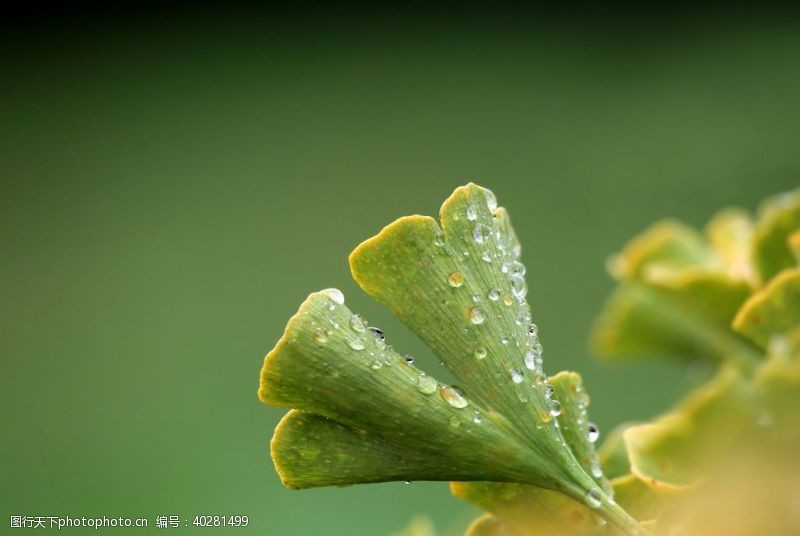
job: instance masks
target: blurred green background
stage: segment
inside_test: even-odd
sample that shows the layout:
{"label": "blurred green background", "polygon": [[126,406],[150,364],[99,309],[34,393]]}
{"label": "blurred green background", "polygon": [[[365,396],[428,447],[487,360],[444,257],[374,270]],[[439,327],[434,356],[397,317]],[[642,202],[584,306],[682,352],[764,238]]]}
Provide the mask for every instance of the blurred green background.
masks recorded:
{"label": "blurred green background", "polygon": [[0,48],[0,237],[2,469],[1,524],[12,515],[135,516],[222,514],[248,514],[251,526],[229,532],[261,534],[386,534],[403,527],[414,514],[426,514],[444,534],[459,534],[477,511],[449,496],[446,483],[401,483],[296,492],[282,488],[268,456],[268,440],[283,410],[264,407],[256,398],[258,370],[291,315],[309,292],[334,285],[346,293],[349,306],[383,328],[394,346],[417,356],[420,366],[443,376],[437,361],[402,325],[360,291],[350,278],[346,259],[351,249],[397,217],[411,213],[434,214],[454,187],[471,180],[491,188],[512,214],[529,272],[530,301],[541,328],[548,372],[571,368],[582,372],[593,399],[591,413],[604,432],[623,420],[648,418],[660,412],[691,385],[686,370],[671,362],[606,366],[593,360],[585,346],[589,327],[612,285],[604,270],[605,257],[658,217],[675,216],[700,226],[717,208],[732,204],[752,208],[762,197],[797,185],[800,168],[800,24],[787,14],[726,13],[674,18],[658,12],[635,17],[474,11],[413,13],[270,12],[245,6],[227,9],[132,10],[100,15],[84,12],[5,20]]}

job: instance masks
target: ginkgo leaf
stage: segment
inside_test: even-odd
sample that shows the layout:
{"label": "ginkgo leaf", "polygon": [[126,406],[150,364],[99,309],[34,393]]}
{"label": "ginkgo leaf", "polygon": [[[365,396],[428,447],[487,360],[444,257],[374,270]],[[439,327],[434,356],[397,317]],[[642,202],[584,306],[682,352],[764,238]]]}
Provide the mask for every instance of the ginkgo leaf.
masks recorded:
{"label": "ginkgo leaf", "polygon": [[756,293],[743,305],[733,321],[733,328],[743,334],[764,348],[768,346],[772,340],[779,338],[800,325],[800,269],[788,269],[779,273],[764,287]]}
{"label": "ginkgo leaf", "polygon": [[554,425],[554,402],[549,398],[542,366],[542,348],[526,300],[525,268],[518,259],[519,250],[506,213],[497,208],[493,194],[474,184],[457,188],[440,210],[441,229],[433,218],[418,216],[401,218],[361,245],[351,254],[350,263],[354,278],[367,293],[385,305],[427,344],[458,379],[467,394],[478,403],[504,417],[511,432],[519,436],[530,448],[530,458],[538,464],[539,470],[528,478],[528,483],[562,491],[579,500],[592,490],[593,483],[563,441],[560,431]]}
{"label": "ginkgo leaf", "polygon": [[731,330],[730,324],[736,312],[750,293],[746,282],[733,280],[726,275],[712,272],[690,272],[670,276],[648,286],[642,283],[624,283],[617,288],[607,302],[592,331],[591,342],[593,348],[601,357],[616,358],[650,355],[663,355],[688,359],[703,358],[718,362],[731,362],[745,369],[753,369],[761,361],[761,354],[752,344]]}
{"label": "ginkgo leaf", "polygon": [[[273,443],[273,458],[284,480],[293,487],[413,479],[447,480],[462,479],[539,482],[541,463],[509,428],[502,417],[475,404],[454,388],[442,385],[413,366],[366,327],[362,318],[354,314],[345,306],[340,292],[330,289],[310,295],[289,323],[282,338],[266,358],[261,375],[260,399],[265,403],[313,412],[329,419],[324,420],[301,413],[289,414],[278,428]],[[313,457],[303,455],[314,451],[314,443],[329,450],[329,456]],[[361,460],[346,455],[349,450],[360,452]],[[403,461],[396,467],[390,467],[396,457]],[[331,475],[333,470],[341,470],[342,476]]]}
{"label": "ginkgo leaf", "polygon": [[614,277],[624,280],[639,280],[649,277],[653,272],[670,273],[678,272],[688,267],[713,266],[716,260],[700,233],[678,221],[665,220],[655,224],[627,244],[620,253],[612,257],[609,262],[609,270]]}
{"label": "ginkgo leaf", "polygon": [[564,440],[585,471],[590,474],[603,489],[610,492],[610,484],[604,475],[596,452],[593,445],[599,435],[599,431],[594,423],[589,421],[587,409],[590,402],[590,398],[584,389],[580,375],[574,372],[562,371],[550,378],[550,383],[553,389],[552,399],[559,401],[560,407],[560,413],[557,418]]}
{"label": "ginkgo leaf", "polygon": [[646,484],[638,475],[628,474],[611,479],[611,483],[614,493],[614,497],[618,504],[637,519],[641,521],[656,519],[665,508],[671,493],[656,486]]}
{"label": "ginkgo leaf", "polygon": [[790,248],[789,237],[800,229],[800,189],[776,196],[765,201],[760,208],[755,231],[753,248],[755,263],[758,269],[762,282],[766,283],[780,271],[797,265],[797,261]]}
{"label": "ginkgo leaf", "polygon": [[748,213],[740,209],[727,209],[719,212],[710,220],[706,227],[705,232],[709,245],[716,253],[721,262],[724,271],[731,279],[745,281],[752,285],[756,285],[758,277],[753,262],[753,254],[752,249],[754,229],[754,222]]}
{"label": "ginkgo leaf", "polygon": [[521,536],[500,520],[490,514],[484,514],[472,522],[466,531],[465,536]]}
{"label": "ginkgo leaf", "polygon": [[744,427],[751,427],[756,421],[754,400],[755,394],[745,378],[735,369],[723,368],[713,380],[689,395],[676,409],[653,422],[630,427],[623,434],[630,462],[631,472],[656,491],[671,492],[684,491],[700,482],[714,459],[714,453],[728,446],[728,438]]}
{"label": "ginkgo leaf", "polygon": [[583,504],[561,494],[545,489],[519,484],[501,484],[490,482],[451,482],[451,490],[456,497],[476,505],[490,513],[505,526],[507,530],[518,536],[537,535],[586,535],[599,533],[605,528],[603,522],[594,511]]}

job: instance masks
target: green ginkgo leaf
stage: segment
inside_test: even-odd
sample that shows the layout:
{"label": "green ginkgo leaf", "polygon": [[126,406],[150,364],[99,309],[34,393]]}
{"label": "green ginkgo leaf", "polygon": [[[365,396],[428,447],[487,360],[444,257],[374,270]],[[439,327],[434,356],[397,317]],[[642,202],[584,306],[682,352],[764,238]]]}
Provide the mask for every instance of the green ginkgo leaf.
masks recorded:
{"label": "green ginkgo leaf", "polygon": [[[285,483],[291,487],[304,487],[398,480],[465,480],[536,481],[540,463],[507,425],[504,418],[473,403],[456,389],[441,384],[415,367],[366,327],[363,320],[348,309],[340,292],[330,289],[310,295],[289,323],[282,338],[266,358],[261,375],[260,399],[265,403],[312,412],[327,419],[305,413],[289,413],[277,430],[271,446],[275,463]],[[311,455],[324,448],[325,455]],[[357,452],[360,459],[349,454]]]}
{"label": "green ginkgo leaf", "polygon": [[[558,414],[581,415],[570,396],[580,379],[564,375],[564,390],[550,385],[542,367],[542,346],[526,300],[525,266],[519,261],[520,247],[506,211],[497,207],[493,193],[472,184],[457,189],[441,208],[441,227],[432,218],[417,216],[401,218],[358,247],[349,257],[353,276],[365,291],[388,307],[432,348],[464,388],[443,385],[418,369],[386,343],[385,336],[347,308],[341,291],[330,289],[310,295],[290,321],[280,340],[264,361],[259,392],[262,402],[293,409],[277,427],[271,446],[274,463],[286,485],[297,488],[399,480],[442,480],[506,482],[537,486],[602,518],[625,534],[642,534],[641,527],[602,490],[586,470],[591,446],[571,449],[575,441],[559,427]],[[563,417],[573,431],[586,424]]]}
{"label": "green ginkgo leaf", "polygon": [[[451,489],[455,495],[492,513],[512,529],[521,534],[565,534],[572,530],[582,533],[592,533],[598,529],[597,516],[586,506],[552,491],[527,485],[490,482],[452,482]],[[559,401],[559,413],[556,418],[566,444],[587,473],[591,474],[597,483],[610,494],[611,488],[603,474],[593,444],[598,432],[596,428],[588,419],[587,408],[590,401],[583,387],[581,378],[577,373],[563,371],[550,378],[553,399]],[[576,523],[581,518],[585,523]]]}
{"label": "green ginkgo leaf", "polygon": [[797,260],[791,250],[789,237],[800,229],[800,189],[776,196],[765,201],[760,208],[754,236],[754,259],[762,282],[766,283],[780,271],[797,265]]}
{"label": "green ginkgo leaf", "polygon": [[778,274],[764,287],[757,292],[743,305],[733,321],[733,328],[748,337],[762,347],[767,348],[771,341],[779,342],[781,338],[800,325],[800,269],[793,268],[784,270]]}

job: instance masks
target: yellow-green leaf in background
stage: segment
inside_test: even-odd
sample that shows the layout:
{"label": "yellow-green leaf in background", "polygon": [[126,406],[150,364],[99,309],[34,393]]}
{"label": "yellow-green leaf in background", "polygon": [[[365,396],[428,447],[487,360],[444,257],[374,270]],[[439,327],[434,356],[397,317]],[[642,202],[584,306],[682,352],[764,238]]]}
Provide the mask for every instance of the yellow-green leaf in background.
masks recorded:
{"label": "yellow-green leaf in background", "polygon": [[800,189],[781,194],[767,200],[761,205],[755,231],[754,242],[754,258],[762,283],[766,283],[780,271],[797,265],[797,260],[791,252],[789,237],[800,229]]}

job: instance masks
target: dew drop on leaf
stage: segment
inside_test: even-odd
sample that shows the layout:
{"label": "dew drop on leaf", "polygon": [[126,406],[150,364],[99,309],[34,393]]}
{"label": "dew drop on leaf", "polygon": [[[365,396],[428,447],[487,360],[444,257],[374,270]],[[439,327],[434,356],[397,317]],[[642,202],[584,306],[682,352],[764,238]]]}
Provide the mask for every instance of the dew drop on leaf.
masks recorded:
{"label": "dew drop on leaf", "polygon": [[322,328],[319,328],[315,330],[314,335],[314,339],[318,342],[323,343],[327,342],[328,339],[328,335],[326,330]]}
{"label": "dew drop on leaf", "polygon": [[596,488],[593,488],[587,492],[586,497],[586,503],[589,507],[594,508],[599,508],[602,503],[602,496],[600,491]]}
{"label": "dew drop on leaf", "polygon": [[379,328],[375,327],[370,327],[366,328],[380,341],[384,341],[385,340],[385,336],[383,331]]}
{"label": "dew drop on leaf", "polygon": [[549,408],[551,416],[556,417],[560,415],[561,413],[561,405],[559,401],[554,399],[552,400],[551,400],[549,404]]}
{"label": "dew drop on leaf", "polygon": [[470,205],[466,210],[466,215],[468,220],[471,221],[475,221],[477,218],[477,213],[478,215],[477,209],[474,205]]}
{"label": "dew drop on leaf", "polygon": [[448,386],[442,386],[439,391],[442,398],[444,400],[452,407],[460,410],[468,406],[468,401],[458,389]]}
{"label": "dew drop on leaf", "polygon": [[525,280],[523,276],[518,274],[512,274],[510,278],[511,284],[511,290],[515,297],[521,300],[524,299],[527,294],[527,285]]}
{"label": "dew drop on leaf", "polygon": [[462,287],[464,280],[463,275],[459,272],[454,272],[449,275],[448,280],[449,285],[454,288]]}
{"label": "dew drop on leaf", "polygon": [[588,439],[590,443],[595,443],[599,437],[599,430],[595,424],[590,422],[588,425]]}
{"label": "dew drop on leaf", "polygon": [[476,359],[481,360],[482,360],[486,357],[488,353],[486,347],[482,346],[477,346],[474,351],[474,355]]}
{"label": "dew drop on leaf", "polygon": [[518,384],[522,383],[522,382],[524,378],[523,374],[520,370],[516,369],[511,369],[510,372],[510,376],[513,383]]}
{"label": "dew drop on leaf", "polygon": [[487,225],[479,223],[474,226],[473,232],[473,237],[476,243],[482,244],[482,243],[486,242],[490,235],[490,231]]}
{"label": "dew drop on leaf", "polygon": [[325,294],[330,298],[337,304],[341,305],[344,304],[345,300],[343,293],[339,290],[335,288],[331,288],[321,291]]}
{"label": "dew drop on leaf", "polygon": [[436,381],[431,377],[421,374],[418,379],[417,386],[418,390],[422,393],[428,395],[433,394],[436,390],[438,386]]}
{"label": "dew drop on leaf", "polygon": [[475,307],[470,308],[469,313],[469,318],[472,324],[478,325],[483,323],[485,320],[485,314],[484,310],[480,307]]}
{"label": "dew drop on leaf", "polygon": [[363,341],[361,339],[355,338],[349,338],[347,341],[348,346],[354,350],[359,351],[364,350],[365,346]]}
{"label": "dew drop on leaf", "polygon": [[364,333],[366,325],[364,320],[358,315],[352,315],[350,319],[350,325],[352,329],[358,333]]}
{"label": "dew drop on leaf", "polygon": [[487,294],[488,299],[492,301],[497,301],[500,297],[500,290],[496,288],[492,288]]}

